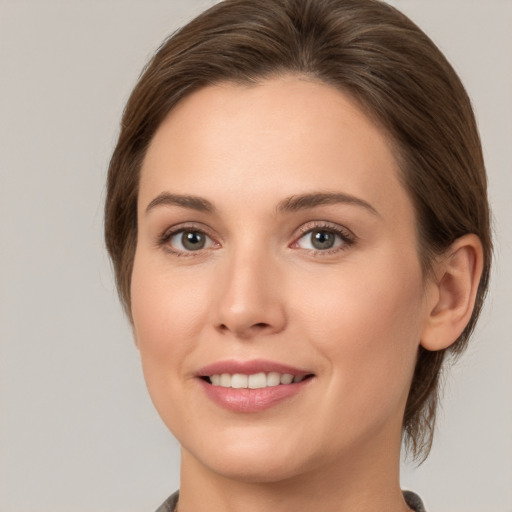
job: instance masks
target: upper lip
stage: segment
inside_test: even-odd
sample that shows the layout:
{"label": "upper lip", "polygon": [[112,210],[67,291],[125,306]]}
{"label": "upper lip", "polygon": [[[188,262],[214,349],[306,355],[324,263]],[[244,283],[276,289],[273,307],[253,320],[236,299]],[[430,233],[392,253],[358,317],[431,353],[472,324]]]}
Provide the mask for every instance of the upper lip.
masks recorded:
{"label": "upper lip", "polygon": [[249,375],[264,372],[262,373],[276,372],[282,374],[291,374],[295,376],[305,376],[313,372],[269,360],[259,359],[245,361],[231,360],[219,361],[208,365],[200,369],[196,374],[197,377],[205,377],[220,374],[244,374]]}

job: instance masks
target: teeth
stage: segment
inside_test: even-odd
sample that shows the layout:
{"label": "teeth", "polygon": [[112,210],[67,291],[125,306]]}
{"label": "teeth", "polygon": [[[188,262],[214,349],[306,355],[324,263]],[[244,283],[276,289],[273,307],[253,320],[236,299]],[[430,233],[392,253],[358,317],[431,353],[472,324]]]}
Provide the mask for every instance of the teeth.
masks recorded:
{"label": "teeth", "polygon": [[231,387],[231,375],[227,374],[222,374],[220,377],[220,386],[225,387]]}
{"label": "teeth", "polygon": [[255,374],[249,375],[248,380],[248,387],[251,389],[255,389],[262,388],[266,387],[267,383],[267,378],[265,374],[266,373],[259,373]]}
{"label": "teeth", "polygon": [[258,389],[277,386],[283,384],[300,383],[304,378],[304,376],[295,376],[291,374],[281,374],[277,372],[271,372],[267,374],[263,372],[249,375],[241,374],[218,374],[210,376],[211,383],[216,386],[227,387],[238,389],[245,388],[254,389]]}
{"label": "teeth", "polygon": [[280,380],[281,377],[279,373],[275,372],[270,372],[267,376],[267,386],[275,386],[279,385],[281,381]]}
{"label": "teeth", "polygon": [[289,374],[282,374],[280,380],[281,384],[289,384],[293,382],[293,375]]}
{"label": "teeth", "polygon": [[247,375],[239,374],[234,374],[231,378],[231,387],[234,388],[247,388],[248,384],[248,377]]}

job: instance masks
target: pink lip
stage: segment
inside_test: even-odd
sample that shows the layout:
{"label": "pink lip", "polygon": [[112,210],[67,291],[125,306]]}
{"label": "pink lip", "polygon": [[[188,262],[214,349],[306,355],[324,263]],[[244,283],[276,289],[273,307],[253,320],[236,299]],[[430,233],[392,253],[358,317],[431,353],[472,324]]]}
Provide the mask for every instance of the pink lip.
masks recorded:
{"label": "pink lip", "polygon": [[[244,413],[251,413],[263,411],[285,400],[297,395],[310,383],[312,379],[307,379],[298,383],[287,384],[257,389],[239,389],[214,386],[202,378],[198,378],[199,383],[206,394],[213,402],[222,407],[233,412]],[[271,372],[286,373],[296,376],[304,376],[313,373],[275,362],[263,360],[241,361],[228,360],[215,363],[202,368],[196,375],[202,377],[225,373],[255,374],[261,372],[267,373]]]}
{"label": "pink lip", "polygon": [[258,359],[256,360],[242,361],[230,360],[220,361],[206,366],[200,369],[195,375],[199,377],[204,376],[208,376],[225,373],[232,374],[236,373],[249,375],[262,372],[266,373],[273,372],[292,374],[295,376],[304,376],[313,372],[304,370],[287,365],[267,360]]}

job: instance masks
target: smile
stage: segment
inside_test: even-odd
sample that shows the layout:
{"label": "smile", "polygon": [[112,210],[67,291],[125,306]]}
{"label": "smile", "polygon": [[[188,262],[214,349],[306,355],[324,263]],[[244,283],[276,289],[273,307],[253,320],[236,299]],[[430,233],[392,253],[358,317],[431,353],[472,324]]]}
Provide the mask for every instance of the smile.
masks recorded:
{"label": "smile", "polygon": [[206,377],[212,385],[229,388],[242,389],[259,389],[301,382],[307,376],[301,375],[295,375],[288,373],[269,372],[269,373],[260,372],[248,375],[239,373],[231,374],[226,373],[216,374]]}
{"label": "smile", "polygon": [[260,412],[276,405],[301,393],[314,379],[315,375],[308,371],[279,363],[265,360],[239,361],[227,360],[209,365],[200,370],[196,375],[201,386],[207,397],[219,406],[230,411],[240,413],[251,413]]}

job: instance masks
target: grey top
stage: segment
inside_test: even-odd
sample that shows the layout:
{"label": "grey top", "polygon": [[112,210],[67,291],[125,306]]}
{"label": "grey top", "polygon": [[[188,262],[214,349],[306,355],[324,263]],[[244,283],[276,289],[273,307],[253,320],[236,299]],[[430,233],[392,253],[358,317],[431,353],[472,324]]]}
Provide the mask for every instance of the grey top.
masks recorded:
{"label": "grey top", "polygon": [[174,512],[175,508],[177,504],[179,495],[179,491],[177,491],[171,495],[156,511],[157,512]]}
{"label": "grey top", "polygon": [[[422,501],[418,495],[410,491],[403,491],[404,498],[408,506],[415,512],[426,512]],[[177,504],[178,503],[179,491],[176,491],[158,508],[156,512],[174,512]]]}

